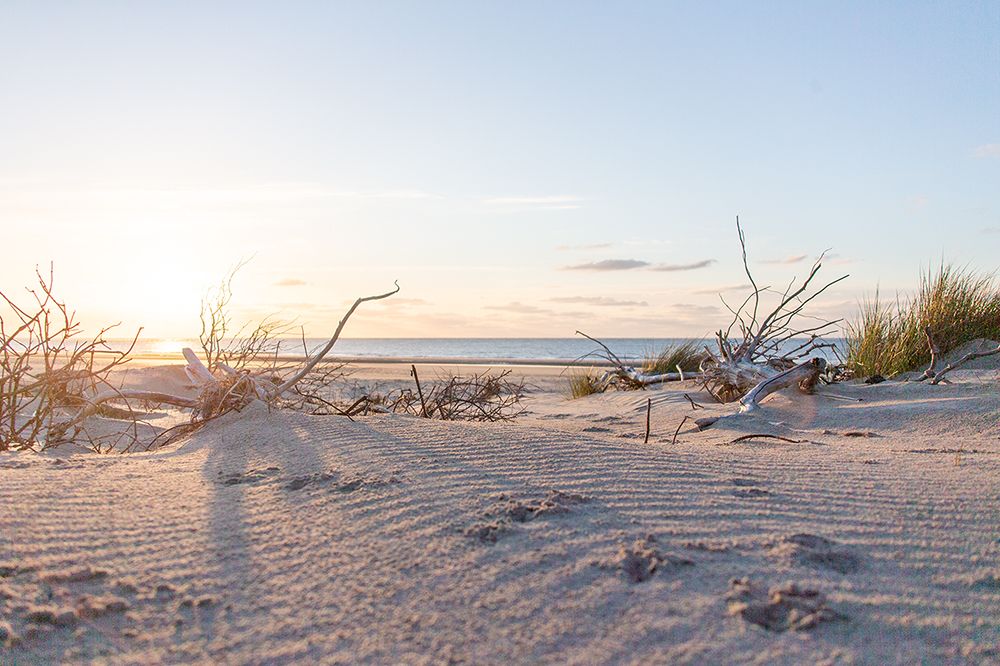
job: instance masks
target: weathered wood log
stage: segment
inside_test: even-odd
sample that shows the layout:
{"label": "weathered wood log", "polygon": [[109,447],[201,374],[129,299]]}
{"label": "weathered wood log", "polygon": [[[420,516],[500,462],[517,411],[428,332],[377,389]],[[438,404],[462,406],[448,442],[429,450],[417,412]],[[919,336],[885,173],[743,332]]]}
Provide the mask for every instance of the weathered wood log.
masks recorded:
{"label": "weathered wood log", "polygon": [[191,381],[198,385],[215,382],[216,379],[192,349],[186,347],[182,349],[182,353],[187,362],[185,369],[185,373]]}
{"label": "weathered wood log", "polygon": [[776,391],[795,386],[807,392],[811,392],[820,375],[826,366],[826,360],[819,358],[813,358],[762,381],[745,395],[740,401],[739,413],[749,413],[755,411],[759,408],[759,402]]}
{"label": "weathered wood log", "polygon": [[627,364],[610,349],[606,344],[595,338],[580,331],[576,331],[576,333],[599,345],[604,351],[600,356],[612,364],[614,368],[605,372],[598,381],[599,390],[603,392],[620,380],[625,380],[637,386],[645,386],[673,381],[683,381],[687,379],[694,379],[702,377],[700,373],[684,373],[679,366],[676,373],[672,372],[653,374],[644,373]]}
{"label": "weathered wood log", "polygon": [[602,376],[599,382],[606,387],[613,383],[613,380],[617,378],[624,378],[636,384],[644,386],[674,381],[683,381],[686,379],[697,379],[701,377],[701,373],[692,373],[672,372],[657,374],[646,374],[641,372],[630,366],[624,366],[605,372]]}
{"label": "weathered wood log", "polygon": [[111,390],[102,392],[91,398],[86,398],[87,402],[76,414],[67,420],[53,425],[49,433],[49,437],[54,440],[59,440],[67,432],[100,411],[104,404],[111,401],[122,400],[126,401],[133,400],[157,404],[167,404],[177,407],[188,409],[195,409],[198,405],[198,400],[161,392],[138,390]]}
{"label": "weathered wood log", "polygon": [[766,379],[760,382],[740,400],[740,407],[737,412],[722,416],[714,416],[695,419],[695,423],[699,430],[704,430],[723,420],[740,416],[754,414],[760,407],[760,402],[770,395],[780,390],[792,387],[796,387],[803,392],[812,393],[816,383],[827,364],[823,358],[813,358]]}

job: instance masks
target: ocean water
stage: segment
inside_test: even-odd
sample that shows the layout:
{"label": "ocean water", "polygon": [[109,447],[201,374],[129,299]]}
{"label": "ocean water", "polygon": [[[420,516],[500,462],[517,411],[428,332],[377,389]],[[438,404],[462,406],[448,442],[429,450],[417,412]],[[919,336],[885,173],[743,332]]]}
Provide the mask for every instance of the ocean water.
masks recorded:
{"label": "ocean water", "polygon": [[[585,360],[600,347],[585,338],[389,338],[341,339],[330,353],[330,357],[353,359],[429,359],[501,361],[505,360],[524,361],[534,360],[557,361]],[[619,357],[627,361],[638,361],[651,354],[657,353],[666,346],[688,342],[690,338],[604,338],[603,342]],[[199,352],[200,346],[197,340],[139,340],[133,352],[136,356],[180,357],[180,349],[186,345]],[[281,340],[280,356],[288,357],[303,356],[302,339]],[[325,345],[326,339],[306,339],[306,345],[311,352]],[[112,346],[120,349],[123,343],[117,340]],[[704,341],[714,348],[711,341]]]}

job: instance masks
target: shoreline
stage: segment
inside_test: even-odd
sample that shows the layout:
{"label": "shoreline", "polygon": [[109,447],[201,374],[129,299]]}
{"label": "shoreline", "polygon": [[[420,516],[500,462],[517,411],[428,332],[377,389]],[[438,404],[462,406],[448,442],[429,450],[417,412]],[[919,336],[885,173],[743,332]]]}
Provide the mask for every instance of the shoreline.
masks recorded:
{"label": "shoreline", "polygon": [[[612,367],[611,363],[602,359],[584,360],[579,359],[539,358],[520,359],[516,358],[461,357],[402,357],[380,356],[338,356],[331,354],[323,359],[322,363],[339,363],[385,365],[425,365],[446,366],[453,365],[495,367],[510,366],[552,368],[575,367]],[[131,354],[129,360],[158,365],[186,362],[181,354],[144,354]],[[302,363],[307,357],[300,355],[278,355],[275,359],[283,362]],[[626,359],[641,364],[641,359]]]}

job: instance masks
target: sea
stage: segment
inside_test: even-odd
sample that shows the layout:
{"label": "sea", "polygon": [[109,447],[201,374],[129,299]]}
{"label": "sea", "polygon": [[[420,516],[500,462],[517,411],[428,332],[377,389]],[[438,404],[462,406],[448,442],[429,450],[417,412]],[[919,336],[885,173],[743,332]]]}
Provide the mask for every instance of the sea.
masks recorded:
{"label": "sea", "polygon": [[[346,338],[339,340],[328,356],[342,360],[399,362],[434,361],[512,363],[575,363],[601,362],[599,346],[583,337],[569,338]],[[688,338],[601,338],[602,342],[625,362],[637,362],[670,346],[691,342],[707,343],[713,349],[715,342]],[[197,339],[152,339],[138,341],[132,353],[135,357],[158,358],[180,358],[182,347],[189,347],[198,352],[202,349]],[[298,358],[303,356],[303,341],[299,339],[280,340],[279,356],[283,358]],[[305,347],[311,353],[321,348],[328,340],[306,338]],[[119,351],[129,345],[124,341],[113,341],[111,346]],[[792,347],[799,341],[790,341]],[[832,338],[831,342],[843,343]]]}

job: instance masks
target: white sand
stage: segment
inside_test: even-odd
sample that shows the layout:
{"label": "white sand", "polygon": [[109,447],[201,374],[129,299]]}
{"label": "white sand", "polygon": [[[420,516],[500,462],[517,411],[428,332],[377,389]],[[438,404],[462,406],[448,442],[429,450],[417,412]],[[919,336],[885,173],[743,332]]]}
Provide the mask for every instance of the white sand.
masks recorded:
{"label": "white sand", "polygon": [[[1000,379],[996,372],[958,373],[950,386],[894,383],[825,387],[818,396],[775,396],[757,416],[730,420],[702,433],[683,431],[675,445],[669,443],[675,427],[692,410],[683,394],[709,405],[692,384],[648,392],[607,394],[569,402],[553,391],[562,382],[550,372],[532,378],[541,388],[528,398],[530,413],[514,424],[460,424],[384,415],[351,421],[254,409],[216,421],[173,450],[127,456],[0,454],[0,635],[9,632],[0,663],[78,662],[389,663],[999,663],[1000,657]],[[773,440],[727,445],[736,435],[763,431],[809,442],[793,444]],[[653,436],[647,446],[641,439],[647,396],[654,399]],[[694,415],[729,413],[730,408],[711,407]],[[786,586],[784,594],[768,600],[771,586]]]}

